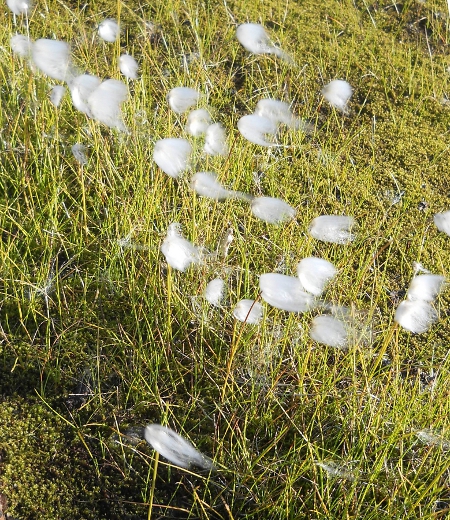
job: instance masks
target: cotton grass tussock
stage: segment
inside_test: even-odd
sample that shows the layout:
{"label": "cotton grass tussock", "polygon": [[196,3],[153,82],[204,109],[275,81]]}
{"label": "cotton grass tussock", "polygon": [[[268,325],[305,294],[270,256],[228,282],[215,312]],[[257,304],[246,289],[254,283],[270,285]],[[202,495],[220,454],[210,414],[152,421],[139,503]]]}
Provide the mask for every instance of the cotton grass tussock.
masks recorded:
{"label": "cotton grass tussock", "polygon": [[245,23],[237,27],[236,36],[239,42],[246,50],[253,54],[259,55],[262,54],[273,54],[289,63],[293,63],[292,58],[281,49],[273,45],[266,31],[262,25],[251,23]]}
{"label": "cotton grass tussock", "polygon": [[325,99],[329,102],[331,106],[339,110],[344,114],[348,114],[348,110],[347,106],[350,99],[352,95],[353,90],[349,83],[343,80],[333,80],[328,84],[324,86],[321,92]]}
{"label": "cotton grass tussock", "polygon": [[31,39],[25,35],[19,34],[14,34],[10,39],[10,46],[13,53],[23,58],[28,58],[31,56],[33,43]]}
{"label": "cotton grass tussock", "polygon": [[182,114],[188,110],[192,107],[196,105],[200,97],[200,93],[196,90],[192,88],[186,87],[175,87],[168,93],[167,98],[169,105],[172,110],[178,114]]}
{"label": "cotton grass tussock", "polygon": [[309,229],[309,234],[314,238],[321,241],[339,244],[347,244],[353,241],[357,237],[352,231],[355,227],[356,223],[353,217],[347,216],[323,215],[315,218],[311,223]]}
{"label": "cotton grass tussock", "polygon": [[220,307],[225,298],[226,294],[226,289],[224,280],[220,278],[215,278],[208,283],[204,291],[203,295],[207,302],[211,305],[215,307]]}
{"label": "cotton grass tussock", "polygon": [[284,201],[280,199],[271,197],[256,197],[251,202],[251,210],[254,216],[270,224],[280,224],[294,218],[296,214],[296,210]]}
{"label": "cotton grass tussock", "polygon": [[119,68],[122,74],[130,80],[134,80],[138,79],[138,72],[139,66],[135,58],[128,54],[122,54],[119,59]]}
{"label": "cotton grass tussock", "polygon": [[303,286],[298,278],[292,277],[277,273],[267,273],[260,276],[259,281],[259,285],[261,292],[261,298],[270,305],[276,308],[286,311],[299,313],[306,312],[314,308],[316,304],[316,300],[314,296],[306,292]]}
{"label": "cotton grass tussock", "polygon": [[438,229],[440,231],[445,233],[450,236],[450,211],[447,211],[442,213],[438,213],[434,215],[434,223]]}
{"label": "cotton grass tussock", "polygon": [[87,102],[91,114],[93,118],[109,127],[122,132],[127,132],[127,128],[123,122],[121,110],[121,106],[128,98],[128,88],[123,82],[113,79],[108,79],[101,83],[88,97]]}
{"label": "cotton grass tussock", "polygon": [[395,314],[394,319],[400,326],[406,330],[416,334],[420,334],[426,332],[438,319],[438,315],[436,310],[432,304],[426,301],[418,300],[411,301],[409,300],[404,300],[398,306]]}
{"label": "cotton grass tussock", "polygon": [[92,117],[92,113],[88,103],[89,96],[101,85],[101,80],[97,76],[88,74],[83,74],[77,76],[68,82],[71,95],[73,106],[79,111],[91,117]]}
{"label": "cotton grass tussock", "polygon": [[193,264],[200,264],[203,260],[202,249],[193,245],[190,241],[184,238],[181,233],[181,227],[179,223],[173,223],[169,225],[166,237],[160,248],[168,264],[174,269],[183,272]]}
{"label": "cotton grass tussock", "polygon": [[187,123],[185,129],[187,133],[195,137],[198,137],[203,135],[211,125],[212,121],[209,112],[205,109],[198,109],[190,112],[188,116]]}
{"label": "cotton grass tussock", "polygon": [[310,338],[314,341],[335,348],[345,349],[348,345],[348,336],[347,329],[343,321],[333,316],[325,315],[321,315],[314,318],[311,325],[310,334]]}
{"label": "cotton grass tussock", "polygon": [[187,469],[194,466],[207,470],[211,470],[215,469],[212,461],[201,453],[187,440],[169,428],[158,424],[151,424],[145,427],[144,437],[146,441],[162,456],[175,465]]}
{"label": "cotton grass tussock", "polygon": [[69,44],[63,41],[46,39],[38,39],[32,46],[32,59],[35,66],[43,73],[51,78],[62,81],[69,81],[72,77],[74,73],[71,58],[70,48]]}
{"label": "cotton grass tussock", "polygon": [[260,302],[254,300],[248,299],[244,299],[239,301],[236,305],[233,310],[233,316],[239,321],[254,325],[258,325],[261,321],[263,317],[263,308]]}
{"label": "cotton grass tussock", "polygon": [[116,41],[120,33],[120,29],[119,25],[115,19],[110,18],[104,20],[99,24],[98,29],[98,33],[101,39],[107,42],[112,43]]}
{"label": "cotton grass tussock", "polygon": [[303,259],[297,266],[297,274],[305,290],[316,296],[320,296],[324,290],[326,284],[334,278],[337,272],[336,267],[331,263],[321,258],[311,257]]}
{"label": "cotton grass tussock", "polygon": [[179,138],[167,138],[156,141],[153,153],[153,159],[163,172],[170,176],[170,177],[177,178],[188,168],[189,157],[192,151],[192,146],[187,140]]}
{"label": "cotton grass tussock", "polygon": [[51,90],[49,94],[49,98],[51,102],[55,107],[59,107],[60,104],[65,93],[66,89],[64,86],[60,85],[55,85]]}
{"label": "cotton grass tussock", "polygon": [[228,154],[228,146],[226,140],[226,132],[224,127],[219,123],[215,123],[207,127],[205,134],[204,152],[209,155],[214,156],[224,156]]}
{"label": "cotton grass tussock", "polygon": [[[277,131],[277,124],[268,118],[253,114],[242,116],[237,124],[238,129],[243,137],[252,143],[265,147],[278,146],[274,139]],[[270,141],[267,136],[271,136]]]}

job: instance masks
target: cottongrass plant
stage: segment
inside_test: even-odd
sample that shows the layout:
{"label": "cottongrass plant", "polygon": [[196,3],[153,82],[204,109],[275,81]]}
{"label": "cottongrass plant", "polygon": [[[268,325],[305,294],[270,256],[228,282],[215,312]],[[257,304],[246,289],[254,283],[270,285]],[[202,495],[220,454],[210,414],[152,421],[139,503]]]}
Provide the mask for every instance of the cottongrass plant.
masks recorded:
{"label": "cottongrass plant", "polygon": [[[108,6],[123,28],[121,43],[101,44],[92,22],[105,16],[96,8],[68,10],[58,3],[41,3],[27,13],[31,37],[60,37],[70,46],[69,63],[74,76],[55,80],[27,62],[29,43],[22,39],[22,56],[9,50],[8,40],[15,31],[11,15],[0,9],[4,77],[2,88],[1,309],[2,366],[0,427],[2,432],[2,497],[8,498],[10,518],[155,518],[163,515],[190,518],[295,518],[299,516],[325,518],[433,518],[439,515],[436,504],[448,501],[448,456],[426,430],[445,440],[448,420],[448,322],[445,315],[422,335],[410,334],[394,321],[395,307],[403,296],[402,273],[417,257],[437,273],[447,276],[447,238],[429,223],[438,210],[447,207],[445,181],[448,123],[447,108],[439,103],[447,86],[445,52],[439,52],[448,30],[431,5],[404,4],[401,15],[371,5],[375,26],[350,4],[325,2],[310,9],[297,1],[272,10],[213,2],[207,11],[176,2],[152,11],[152,34],[135,1]],[[235,23],[247,16],[264,20],[294,52],[301,67],[294,69],[261,26],[251,29],[263,45],[245,43],[254,55],[248,56],[234,37]],[[125,52],[139,60],[141,81],[122,81],[125,100],[108,103],[101,91],[91,98],[106,78],[120,79],[117,60]],[[339,95],[334,107],[356,114],[349,119],[325,108],[319,90],[324,74],[345,75],[359,90],[358,100]],[[405,295],[405,305],[426,307],[434,320],[448,298],[439,279],[424,288],[418,276]],[[259,134],[263,146],[246,143],[235,123],[254,106],[254,117],[269,119],[272,132]],[[157,424],[148,435],[153,448],[131,431],[134,425],[161,422],[188,436],[225,471],[209,475],[210,462],[185,439]],[[165,99],[173,85],[192,85],[196,90],[186,104],[176,99],[175,113]],[[72,99],[55,107],[46,97],[56,81],[69,88]],[[76,67],[92,74],[93,87],[73,95]],[[206,190],[200,199],[189,186],[197,172],[219,174],[200,188]],[[389,172],[394,172],[403,196],[394,206],[385,200],[384,191],[392,187]],[[83,165],[70,153],[72,143],[82,143],[91,153]],[[428,32],[411,35],[407,25],[426,15]],[[314,121],[315,133],[306,137],[297,111]],[[229,196],[229,186],[251,194],[248,204]],[[193,109],[207,110],[212,119],[189,117]],[[174,148],[160,144],[163,138],[180,139]],[[318,227],[307,225],[320,214]],[[108,118],[96,113],[96,101]]]}

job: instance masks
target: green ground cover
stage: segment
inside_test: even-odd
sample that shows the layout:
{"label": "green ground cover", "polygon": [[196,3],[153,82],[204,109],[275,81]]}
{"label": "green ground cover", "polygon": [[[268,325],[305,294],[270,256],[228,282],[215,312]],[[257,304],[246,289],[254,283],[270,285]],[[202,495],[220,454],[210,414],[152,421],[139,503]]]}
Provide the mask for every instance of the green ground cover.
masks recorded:
{"label": "green ground cover", "polygon": [[[9,38],[17,31],[26,33],[21,16],[15,21],[5,5],[0,8],[0,221],[2,237],[0,245],[0,492],[4,510],[12,519],[125,519],[156,518],[342,519],[443,518],[450,507],[448,311],[448,290],[436,302],[441,318],[426,334],[414,335],[397,327],[392,319],[419,262],[432,272],[448,276],[450,238],[433,226],[433,214],[449,209],[449,15],[444,1],[385,2],[336,0],[291,2],[261,1],[74,2],[38,0],[29,18],[29,36],[69,41],[80,70],[120,80],[116,59],[126,50],[139,61],[141,79],[129,83],[130,99],[123,107],[129,135],[112,131],[75,110],[68,95],[56,109],[47,96],[54,82],[11,53]],[[237,300],[258,297],[258,275],[276,270],[294,276],[297,262],[311,254],[332,261],[340,271],[326,293],[327,301],[350,307],[372,330],[371,340],[340,351],[309,340],[309,327],[316,312],[292,315],[266,306],[265,320],[259,327],[235,321],[231,311]],[[198,140],[189,172],[180,180],[169,179],[152,160],[154,141],[166,137],[184,137],[185,116],[172,113],[165,99],[169,89],[182,85],[198,89],[228,133],[229,157],[204,157]],[[247,142],[239,135],[235,123],[265,96],[292,102],[294,112],[314,125],[311,135],[287,130],[281,139],[285,147],[266,149]],[[295,220],[276,227],[257,220],[243,201],[216,202],[193,195],[186,179],[195,171],[216,171],[223,183],[235,190],[282,198],[298,210]],[[158,456],[142,439],[141,427],[154,422],[169,425],[213,459],[218,471],[212,474],[177,469]],[[231,228],[234,238],[227,252],[181,274],[168,267],[159,249],[170,222],[180,222],[186,237],[213,252]],[[320,214],[348,214],[358,221],[358,239],[345,246],[314,241],[307,232],[310,221]],[[271,56],[252,56],[235,40],[236,25],[248,21],[262,23],[275,41],[295,59],[296,67]],[[324,84],[335,78],[345,79],[355,88],[347,117],[330,108],[319,93]],[[200,297],[207,283],[219,275],[229,284],[228,305],[214,309]],[[121,39],[112,45],[99,40],[95,26],[107,16],[121,20]],[[70,151],[75,142],[88,146],[89,164],[80,167]]]}

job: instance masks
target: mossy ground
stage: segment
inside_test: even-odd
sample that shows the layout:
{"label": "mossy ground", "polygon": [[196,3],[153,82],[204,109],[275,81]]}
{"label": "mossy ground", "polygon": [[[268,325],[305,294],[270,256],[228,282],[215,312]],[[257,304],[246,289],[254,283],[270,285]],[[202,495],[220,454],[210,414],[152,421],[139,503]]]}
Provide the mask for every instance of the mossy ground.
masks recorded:
{"label": "mossy ground", "polygon": [[[433,272],[449,276],[449,238],[436,230],[431,217],[450,207],[448,171],[449,129],[448,14],[445,2],[273,1],[200,2],[171,0],[163,3],[38,1],[28,26],[32,38],[50,37],[70,41],[79,67],[102,77],[119,77],[115,59],[125,50],[140,61],[142,80],[130,84],[131,100],[124,108],[131,135],[118,135],[76,113],[67,95],[57,110],[47,98],[52,83],[10,53],[9,36],[25,29],[3,5],[0,14],[1,131],[0,177],[1,275],[0,481],[9,516],[18,519],[259,518],[374,519],[443,517],[450,506],[448,457],[441,447],[421,445],[414,432],[428,428],[449,435],[448,296],[440,297],[441,320],[426,335],[414,336],[393,327],[393,314],[413,274],[412,262],[421,262]],[[230,312],[209,310],[200,297],[208,280],[225,275],[230,286],[229,303],[258,296],[258,275],[277,269],[292,275],[298,260],[316,254],[336,263],[340,274],[326,296],[335,303],[355,306],[375,328],[371,346],[356,345],[346,353],[313,344],[307,334],[312,315],[288,316],[272,308],[261,329],[235,323]],[[153,144],[158,138],[183,136],[183,123],[169,109],[165,98],[170,88],[181,85],[199,88],[230,135],[231,157],[205,159],[197,149],[191,171],[218,171],[221,181],[234,189],[284,198],[299,211],[295,221],[277,228],[256,221],[242,201],[213,202],[193,196],[186,182],[169,179],[152,162]],[[316,125],[311,136],[288,131],[283,138],[287,148],[265,151],[244,141],[237,133],[236,122],[266,96],[292,101],[295,113]],[[150,422],[168,423],[216,461],[220,473],[210,476],[176,470],[159,459],[139,437],[139,428]],[[167,268],[159,248],[168,225],[178,220],[188,238],[214,251],[221,236],[232,228],[235,236],[227,258],[181,274]],[[323,213],[353,214],[359,225],[357,242],[345,247],[316,242],[306,235],[309,221]],[[298,64],[297,68],[267,56],[250,56],[235,40],[236,23],[261,22]],[[319,94],[324,82],[345,77],[355,89],[347,118],[328,107]],[[119,44],[100,42],[94,28],[105,17],[119,17],[123,27]],[[90,160],[82,169],[69,151],[77,141],[89,146]],[[341,475],[331,476],[316,463],[340,462]],[[120,247],[125,236],[139,247]]]}

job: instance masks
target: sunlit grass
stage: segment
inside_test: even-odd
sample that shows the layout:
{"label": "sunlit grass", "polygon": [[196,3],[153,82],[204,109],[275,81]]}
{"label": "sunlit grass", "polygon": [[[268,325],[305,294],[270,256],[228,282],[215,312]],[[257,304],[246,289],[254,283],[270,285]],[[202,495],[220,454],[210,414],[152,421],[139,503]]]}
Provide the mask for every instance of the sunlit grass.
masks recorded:
{"label": "sunlit grass", "polygon": [[[126,51],[140,62],[139,79],[127,82],[131,99],[123,107],[129,134],[111,131],[73,109],[68,94],[56,109],[47,96],[54,84],[11,53],[8,39],[16,30],[26,33],[19,16],[16,27],[5,5],[0,12],[1,95],[0,100],[1,348],[2,353],[0,471],[10,516],[20,518],[269,518],[440,518],[450,506],[448,490],[449,382],[447,293],[437,299],[440,320],[428,333],[415,336],[400,329],[392,319],[414,273],[413,262],[420,262],[431,272],[448,276],[449,239],[433,225],[433,214],[449,209],[448,162],[448,16],[445,3],[406,2],[404,6],[362,2],[250,3],[174,2],[137,7],[119,2],[100,2],[84,7],[75,2],[38,2],[29,20],[30,37],[70,40],[77,67],[103,78],[121,79],[117,58]],[[371,340],[343,350],[318,345],[309,339],[309,328],[317,311],[296,315],[265,306],[265,318],[259,327],[235,321],[232,311],[239,299],[259,300],[259,274],[277,272],[295,277],[298,261],[309,256],[321,256],[336,266],[339,274],[326,290],[325,301],[347,306],[371,329]],[[237,121],[266,96],[292,103],[294,114],[314,126],[311,135],[287,129],[279,138],[284,147],[267,149],[248,143],[237,131]],[[177,115],[167,106],[166,93],[180,85],[201,91],[200,108],[210,107],[213,120],[225,125],[231,154],[212,158],[202,153],[203,141],[185,133],[186,114]],[[298,211],[294,219],[275,227],[254,217],[246,200],[218,202],[196,195],[188,184],[195,171],[215,172],[226,189],[284,200]],[[144,443],[140,428],[152,422],[170,426],[213,460],[218,473],[176,469]],[[184,237],[211,253],[204,262],[181,273],[167,266],[160,249],[170,223],[180,222]],[[168,178],[152,160],[155,141],[169,137],[188,139],[192,145],[191,168],[179,179]],[[268,56],[250,56],[235,39],[236,23],[262,22],[275,43],[293,57],[297,67]],[[344,246],[316,241],[307,232],[312,219],[323,214],[351,215],[358,222],[357,240]],[[354,89],[347,117],[330,108],[319,91],[335,78],[347,80]],[[220,276],[228,290],[223,307],[210,307],[202,296],[208,282]],[[96,25],[109,16],[122,23],[121,40],[109,45],[96,36]],[[70,151],[75,142],[85,145],[89,163],[81,167]],[[225,256],[220,245],[231,229],[234,237]],[[422,432],[430,432],[445,442],[431,442]]]}

